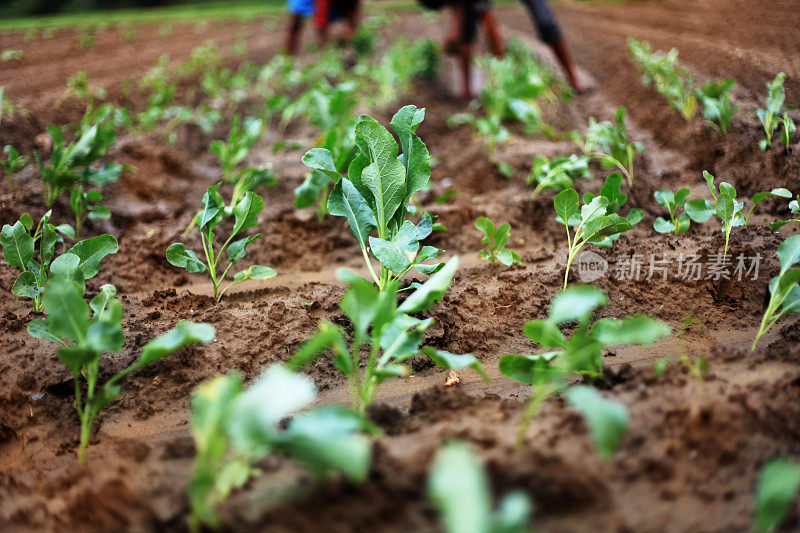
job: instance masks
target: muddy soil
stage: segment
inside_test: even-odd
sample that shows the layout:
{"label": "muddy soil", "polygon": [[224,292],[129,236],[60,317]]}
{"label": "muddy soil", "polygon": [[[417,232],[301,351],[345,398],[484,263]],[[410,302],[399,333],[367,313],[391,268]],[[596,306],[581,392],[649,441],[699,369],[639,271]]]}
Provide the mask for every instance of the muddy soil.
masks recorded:
{"label": "muddy soil", "polygon": [[[450,97],[448,81],[420,82],[395,105],[376,114],[385,124],[399,105],[411,103],[428,108],[419,133],[436,159],[432,190],[419,198],[449,230],[431,237],[431,243],[461,257],[461,267],[447,296],[428,312],[437,320],[427,333],[426,343],[456,353],[471,352],[481,359],[492,381],[461,371],[459,387],[444,388],[446,375],[421,357],[413,362],[415,376],[387,382],[370,414],[386,434],[375,442],[375,460],[367,483],[358,487],[340,479],[317,481],[281,457],[260,464],[264,472],[220,508],[225,531],[437,531],[436,516],[425,496],[425,480],[434,450],[454,436],[472,443],[486,463],[496,495],[522,488],[537,505],[532,523],[537,531],[748,531],[757,472],[764,462],[778,455],[800,456],[800,349],[797,318],[785,319],[764,338],[756,354],[748,350],[763,313],[767,282],[779,270],[774,250],[792,227],[775,234],[763,224],[786,213],[784,202],[767,201],[757,207],[751,228],[733,230],[729,253],[732,258],[759,258],[759,271],[739,278],[732,264],[730,278],[706,276],[723,243],[718,224],[694,225],[686,236],[658,235],[652,229],[653,219],[664,214],[651,198],[656,189],[688,187],[704,195],[703,168],[734,184],[746,196],[778,185],[798,190],[798,145],[788,155],[775,146],[764,155],[756,146],[761,134],[750,108],[763,104],[764,85],[779,69],[787,73],[787,102],[800,104],[800,17],[792,0],[762,4],[725,1],[662,0],[646,2],[561,2],[556,7],[582,73],[594,90],[546,113],[560,136],[519,138],[500,147],[498,155],[513,166],[514,179],[504,178],[489,161],[488,151],[468,126],[448,129],[444,119],[464,107]],[[172,147],[157,137],[120,138],[112,157],[137,169],[103,191],[114,216],[107,223],[87,225],[87,235],[111,231],[119,240],[121,251],[105,259],[99,275],[87,284],[91,295],[105,282],[117,285],[125,309],[126,349],[101,363],[103,377],[132,362],[142,345],[183,318],[213,324],[219,333],[214,343],[181,351],[127,378],[120,398],[99,416],[85,466],[75,460],[79,425],[74,411],[71,374],[54,358],[52,345],[27,335],[30,305],[9,293],[17,272],[3,265],[0,274],[0,531],[182,531],[189,510],[184,491],[194,456],[187,403],[201,381],[235,369],[250,381],[269,363],[285,361],[323,319],[347,324],[337,305],[344,290],[334,274],[340,268],[362,269],[358,246],[342,219],[329,217],[319,224],[311,212],[293,209],[293,190],[303,179],[302,151],[273,152],[265,140],[251,157],[271,163],[281,183],[263,192],[266,206],[257,229],[265,235],[253,244],[245,261],[276,267],[280,275],[269,281],[243,284],[215,306],[206,280],[171,267],[163,256],[192,218],[204,189],[218,180],[213,158],[203,149],[211,139],[188,129]],[[631,203],[645,209],[645,220],[608,251],[594,250],[609,263],[607,274],[596,281],[612,302],[598,316],[646,313],[666,321],[677,334],[685,318],[696,317],[700,324],[652,347],[619,350],[606,354],[608,374],[602,393],[628,407],[632,425],[618,453],[606,463],[595,454],[582,418],[559,399],[548,402],[531,425],[521,449],[513,445],[529,389],[500,376],[496,363],[503,353],[529,353],[536,346],[521,333],[524,322],[547,315],[549,300],[562,285],[566,252],[562,226],[553,221],[552,192],[532,201],[524,180],[534,156],[573,153],[566,132],[584,128],[588,116],[609,120],[618,105],[626,105],[633,137],[644,142]],[[83,108],[63,94],[65,81],[81,69],[118,100],[126,78],[141,77],[165,51],[177,65],[200,43],[213,39],[223,51],[246,38],[251,61],[264,61],[281,46],[280,19],[176,26],[173,34],[159,38],[157,26],[141,26],[137,43],[123,43],[119,27],[103,30],[93,48],[77,50],[75,30],[60,30],[51,38],[22,42],[21,34],[0,34],[0,48],[22,47],[23,60],[0,65],[0,80],[11,100],[31,112],[2,123],[2,145],[13,141],[28,153],[47,124],[75,122]],[[625,46],[627,36],[649,39],[657,49],[679,48],[682,64],[700,80],[731,76],[740,82],[735,97],[741,107],[732,131],[723,138],[696,120],[687,124],[654,90],[643,87]],[[478,216],[512,224],[511,246],[523,262],[508,269],[479,260]],[[36,176],[30,171],[20,176],[18,191],[0,188],[0,223],[13,223],[23,211],[38,215],[45,210]],[[347,402],[341,375],[327,359],[308,371],[322,391],[321,402]],[[549,51],[535,40],[526,14],[516,6],[499,9],[503,31],[523,38],[549,62]],[[387,35],[439,35],[434,23],[415,13],[397,16]],[[677,360],[682,356],[709,360],[710,376],[700,383]],[[696,254],[706,266],[699,280],[680,276],[679,259]],[[607,172],[595,166],[593,179],[578,184],[579,192],[598,190]],[[665,374],[656,378],[653,362],[670,358]],[[784,528],[800,528],[800,515],[794,508]],[[68,217],[68,204],[59,203],[53,216]],[[301,124],[289,134],[300,139],[309,132]],[[446,204],[433,201],[450,190],[457,191]],[[638,271],[628,268],[635,254],[643,261]]]}

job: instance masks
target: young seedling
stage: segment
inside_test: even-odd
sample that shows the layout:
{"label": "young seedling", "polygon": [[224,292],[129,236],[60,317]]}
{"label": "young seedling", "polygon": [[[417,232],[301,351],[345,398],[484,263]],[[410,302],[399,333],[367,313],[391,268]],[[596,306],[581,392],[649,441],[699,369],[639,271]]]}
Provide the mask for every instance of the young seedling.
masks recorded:
{"label": "young seedling", "polygon": [[242,123],[240,115],[235,115],[232,121],[227,141],[215,140],[210,145],[210,149],[217,157],[223,169],[223,180],[234,184],[230,206],[236,205],[242,198],[246,192],[255,190],[256,187],[274,185],[277,181],[272,173],[265,169],[255,169],[249,165],[239,168],[241,164],[254,145],[261,137],[264,125],[261,119],[249,117]]}
{"label": "young seedling", "polygon": [[[352,481],[365,481],[371,462],[371,442],[361,431],[368,429],[363,420],[351,411],[337,406],[327,406],[303,411],[313,403],[317,395],[316,387],[309,378],[294,373],[277,364],[268,367],[257,381],[245,390],[240,377],[234,373],[218,377],[201,384],[191,399],[192,431],[197,451],[192,475],[187,489],[191,510],[189,521],[190,530],[195,532],[220,526],[216,510],[234,488],[240,487],[251,477],[259,473],[255,466],[258,461],[271,454],[284,454],[301,464],[319,478],[333,471],[341,472]],[[291,416],[288,425],[283,421]]]}
{"label": "young seedling", "polygon": [[589,125],[583,135],[576,134],[572,138],[586,156],[599,160],[604,168],[617,168],[625,177],[629,187],[633,187],[634,172],[633,167],[635,155],[644,151],[643,144],[630,140],[625,118],[627,112],[625,107],[620,107],[616,110],[614,123],[607,121],[597,122],[593,117],[589,117]]}
{"label": "young seedling", "polygon": [[667,189],[662,189],[654,193],[656,202],[667,209],[669,214],[669,221],[660,216],[655,219],[653,226],[656,232],[663,234],[667,233],[684,234],[689,230],[691,223],[691,219],[687,211],[681,212],[690,194],[689,188],[684,188],[675,193]]}
{"label": "young seedling", "polygon": [[771,144],[775,130],[779,127],[785,99],[785,91],[784,87],[785,73],[779,72],[773,80],[767,83],[767,87],[766,108],[756,109],[756,114],[761,123],[765,133],[765,137],[759,141],[759,146],[762,151],[766,151]]}
{"label": "young seedling", "polygon": [[510,237],[510,226],[507,222],[495,228],[494,223],[486,217],[481,217],[476,220],[475,227],[483,232],[484,236],[481,241],[487,248],[479,251],[480,256],[484,259],[490,261],[491,264],[496,265],[498,261],[504,265],[508,266],[520,262],[519,256],[513,251],[505,247]]}
{"label": "young seedling", "polygon": [[[398,280],[414,268],[423,275],[433,274],[444,264],[426,265],[421,262],[436,257],[441,251],[431,246],[425,246],[420,250],[420,242],[433,231],[433,217],[428,213],[422,214],[420,222],[415,226],[409,219],[409,202],[414,193],[426,187],[430,179],[430,156],[425,145],[415,132],[424,117],[424,110],[410,105],[402,108],[392,118],[390,125],[399,138],[403,153],[398,155],[398,145],[388,130],[370,116],[362,116],[355,128],[355,140],[359,151],[344,177],[338,172],[329,149],[318,149],[308,152],[303,160],[306,165],[329,176],[335,185],[327,201],[328,212],[332,215],[346,217],[353,233],[358,240],[367,269],[381,291],[393,280]],[[376,273],[371,262],[370,255],[380,262],[380,272]],[[377,237],[371,235],[377,229]]]}
{"label": "young seedling", "polygon": [[[715,201],[714,212],[720,220],[725,237],[725,241],[723,257],[723,263],[726,257],[730,233],[733,227],[742,226],[746,227],[756,205],[771,196],[791,198],[791,192],[783,188],[777,188],[770,191],[756,194],[752,200],[753,204],[748,212],[744,216],[744,202],[737,201],[737,192],[734,186],[726,182],[721,182],[718,191],[714,182],[714,176],[703,170],[703,176]],[[702,220],[706,213],[696,199],[686,203],[689,214],[692,219],[698,221],[697,217]]]}
{"label": "young seedling", "polygon": [[654,52],[649,42],[628,38],[628,44],[634,60],[643,71],[641,80],[643,85],[648,86],[654,84],[656,90],[666,98],[670,106],[678,110],[688,122],[693,118],[697,109],[697,99],[694,93],[694,80],[684,69],[677,65],[678,51],[675,47],[666,53],[660,51]]}
{"label": "young seedling", "polygon": [[4,168],[6,172],[6,177],[9,185],[12,189],[16,187],[13,178],[14,174],[24,168],[28,161],[28,157],[20,155],[14,146],[10,145],[6,145],[3,149],[3,151],[6,155],[6,161],[0,161],[0,167]]}
{"label": "young seedling", "polygon": [[780,458],[772,460],[763,466],[760,472],[755,498],[754,529],[760,533],[769,533],[777,530],[785,520],[791,509],[800,487],[800,464],[796,460]]}
{"label": "young seedling", "polygon": [[755,351],[760,338],[765,334],[778,322],[781,317],[787,313],[800,312],[800,287],[798,283],[800,279],[800,268],[792,268],[800,258],[800,235],[795,235],[789,237],[778,246],[777,254],[781,267],[779,275],[771,280],[768,287],[770,297],[769,302],[765,311],[757,334],[750,350]]}
{"label": "young seedling", "polygon": [[557,192],[574,186],[574,181],[578,179],[589,179],[591,175],[588,166],[589,160],[588,156],[580,156],[573,154],[569,156],[559,156],[552,159],[541,155],[534,159],[530,174],[526,181],[528,185],[536,184],[530,200],[534,201],[545,189],[552,189]]}
{"label": "young seedling", "polygon": [[90,220],[106,220],[110,218],[111,214],[110,210],[101,204],[102,196],[98,191],[84,191],[83,186],[77,186],[72,190],[70,200],[70,205],[75,216],[75,239],[80,238],[80,233],[83,223],[86,218]]}
{"label": "young seedling", "polygon": [[429,496],[439,513],[444,530],[448,533],[523,533],[529,530],[528,525],[532,511],[532,505],[527,495],[520,491],[511,492],[503,498],[496,510],[492,511],[492,493],[487,475],[477,456],[467,444],[459,441],[453,441],[438,450],[432,464],[428,481],[428,490]]}
{"label": "young seedling", "polygon": [[[568,250],[566,268],[564,279],[564,289],[567,286],[571,264],[581,249],[588,243],[600,244],[606,237],[626,232],[633,227],[630,221],[614,213],[606,215],[609,204],[608,198],[601,196],[593,198],[590,203],[580,206],[578,194],[575,190],[570,188],[559,193],[554,199],[554,204],[557,217],[557,221],[565,225],[568,241]],[[574,228],[573,232],[570,231],[570,226]]]}
{"label": "young seedling", "polygon": [[[263,199],[258,195],[248,190],[243,197],[230,211],[218,191],[221,183],[208,188],[202,199],[202,208],[195,218],[200,233],[205,261],[201,260],[194,251],[187,250],[183,243],[174,243],[167,248],[166,255],[167,261],[174,266],[186,269],[188,273],[208,273],[211,279],[215,302],[219,302],[225,292],[233,286],[251,279],[264,280],[274,277],[277,273],[273,268],[257,265],[253,265],[235,274],[232,282],[220,290],[228,272],[235,262],[245,256],[247,246],[260,237],[260,233],[233,241],[242,231],[258,226],[258,215],[263,209]],[[224,219],[231,216],[235,217],[232,231],[220,248],[215,248],[216,229]],[[222,273],[218,274],[221,258],[227,252],[228,265]]]}
{"label": "young seedling", "polygon": [[115,181],[122,173],[124,167],[115,163],[107,163],[97,169],[92,167],[101,157],[105,155],[116,139],[113,123],[105,120],[82,131],[78,139],[72,143],[67,144],[60,128],[56,126],[47,127],[53,143],[49,164],[42,162],[38,152],[34,153],[38,169],[45,188],[45,200],[48,207],[52,206],[61,194],[69,191],[78,184],[87,183],[100,186]]}
{"label": "young seedling", "polygon": [[[470,354],[453,354],[428,347],[421,348],[425,330],[433,323],[433,318],[419,319],[410,315],[427,310],[434,302],[440,299],[451,283],[458,264],[457,258],[453,258],[444,267],[408,296],[401,304],[397,304],[397,280],[392,280],[381,292],[369,281],[349,273],[344,280],[351,286],[340,302],[340,307],[353,324],[353,338],[349,348],[341,330],[332,323],[322,321],[316,334],[299,349],[289,366],[298,370],[318,356],[331,350],[335,366],[347,376],[354,410],[363,415],[373,401],[380,385],[388,378],[409,375],[411,370],[404,362],[421,352],[442,368],[455,369],[470,366],[486,379],[480,362]],[[359,355],[362,347],[367,347],[369,355],[362,372]]]}
{"label": "young seedling", "polygon": [[[631,316],[623,319],[607,318],[593,321],[594,310],[609,303],[606,296],[598,287],[579,285],[563,290],[552,299],[548,318],[527,322],[523,330],[526,335],[544,348],[552,350],[531,355],[505,355],[500,359],[499,368],[504,376],[532,386],[533,390],[519,429],[519,444],[523,441],[529,423],[548,398],[569,388],[568,377],[578,375],[589,381],[603,380],[603,350],[608,347],[631,345],[648,345],[663,337],[670,335],[670,328],[660,321],[645,315]],[[568,393],[568,398],[585,416],[595,438],[595,443],[604,458],[613,455],[628,423],[622,407],[586,390]],[[572,323],[578,324],[568,339],[561,328]]]}
{"label": "young seedling", "polygon": [[[80,284],[98,274],[101,260],[108,254],[115,253],[118,249],[118,242],[113,236],[106,234],[78,242],[62,255],[56,255],[56,244],[63,242],[63,237],[75,238],[74,230],[68,225],[53,226],[49,223],[51,213],[49,210],[40,220],[32,234],[33,222],[30,216],[25,214],[13,225],[4,225],[0,237],[5,263],[22,271],[12,286],[12,293],[19,297],[32,299],[35,313],[43,311],[42,294],[49,277],[65,277]],[[38,261],[36,250],[38,243]]]}
{"label": "young seedling", "polygon": [[730,79],[722,81],[710,81],[704,84],[701,88],[696,90],[696,94],[703,107],[703,116],[708,126],[723,134],[727,134],[731,124],[733,116],[739,107],[734,105],[731,100],[730,91],[737,86],[736,80]]}
{"label": "young seedling", "polygon": [[[75,402],[81,426],[78,456],[80,462],[84,462],[93,424],[99,412],[120,394],[121,388],[118,382],[128,374],[136,371],[185,346],[198,342],[210,342],[216,333],[213,326],[181,321],[174,329],[144,345],[139,357],[134,363],[115,374],[100,387],[98,383],[100,358],[105,353],[118,353],[125,345],[121,321],[123,314],[122,306],[116,296],[116,289],[111,285],[103,285],[99,293],[87,304],[84,299],[84,290],[79,284],[67,278],[58,276],[51,278],[43,292],[43,304],[47,314],[47,319],[34,319],[28,326],[28,331],[32,336],[58,343],[57,357],[72,372],[75,389]],[[85,382],[85,388],[81,383],[81,377]]]}

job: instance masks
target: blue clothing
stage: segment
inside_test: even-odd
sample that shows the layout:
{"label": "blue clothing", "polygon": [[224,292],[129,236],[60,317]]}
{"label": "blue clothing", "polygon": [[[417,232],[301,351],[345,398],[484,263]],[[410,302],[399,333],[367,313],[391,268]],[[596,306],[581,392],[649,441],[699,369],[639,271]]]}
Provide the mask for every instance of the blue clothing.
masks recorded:
{"label": "blue clothing", "polygon": [[287,5],[288,10],[293,14],[305,17],[311,17],[314,13],[314,0],[288,0]]}

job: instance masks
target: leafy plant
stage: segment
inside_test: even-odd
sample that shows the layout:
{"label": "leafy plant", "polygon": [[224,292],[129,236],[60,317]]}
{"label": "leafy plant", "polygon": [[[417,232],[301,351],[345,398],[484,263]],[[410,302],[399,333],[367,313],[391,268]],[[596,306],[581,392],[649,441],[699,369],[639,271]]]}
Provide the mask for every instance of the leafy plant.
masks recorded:
{"label": "leafy plant", "polygon": [[733,116],[738,108],[731,100],[730,91],[738,85],[734,79],[727,79],[723,81],[710,81],[704,84],[701,88],[696,90],[697,99],[702,103],[704,117],[707,125],[723,134],[727,134],[730,127]]}
{"label": "leafy plant", "polygon": [[437,78],[441,69],[441,47],[434,39],[423,39],[414,43],[410,53],[415,60],[414,72],[422,78],[433,79]]}
{"label": "leafy plant", "polygon": [[486,473],[475,454],[467,444],[459,441],[454,441],[447,444],[437,452],[432,464],[428,482],[428,492],[432,501],[439,512],[446,533],[526,533],[532,509],[531,503],[527,495],[520,491],[511,492],[503,498],[496,511],[492,510],[491,492]]}
{"label": "leafy plant", "polygon": [[773,80],[767,83],[766,108],[755,110],[765,132],[765,138],[759,141],[759,146],[764,152],[770,145],[775,131],[780,124],[785,98],[785,90],[784,85],[786,74],[780,71]]}
{"label": "leafy plant", "polygon": [[223,169],[223,180],[234,184],[230,205],[236,205],[242,198],[246,192],[251,191],[260,186],[273,186],[277,181],[272,173],[265,169],[256,169],[249,165],[238,168],[262,134],[264,124],[261,119],[252,117],[247,118],[242,122],[241,117],[237,114],[232,120],[231,127],[226,141],[216,140],[210,144],[210,149],[217,157]]}
{"label": "leafy plant", "polygon": [[122,173],[124,167],[115,163],[107,163],[98,169],[92,167],[110,148],[116,140],[113,124],[109,120],[94,125],[81,132],[79,138],[74,142],[66,144],[61,128],[52,125],[47,129],[53,141],[53,148],[48,165],[42,161],[38,152],[33,153],[45,188],[45,200],[48,207],[52,206],[61,194],[69,191],[77,185],[85,183],[102,185],[115,181]]}
{"label": "leafy plant", "polygon": [[[80,284],[96,275],[101,261],[105,256],[118,250],[117,240],[111,235],[105,234],[78,242],[67,251],[56,256],[56,244],[63,242],[63,236],[74,238],[74,230],[68,225],[53,226],[50,222],[51,211],[48,211],[39,221],[32,236],[33,222],[30,216],[25,214],[13,225],[4,224],[0,237],[5,263],[22,271],[12,287],[12,292],[15,296],[33,299],[34,311],[39,312],[43,311],[42,294],[49,277],[65,277]],[[38,261],[36,247],[38,242]]]}
{"label": "leafy plant", "polygon": [[589,126],[582,135],[574,135],[573,140],[588,157],[599,160],[605,168],[617,168],[625,176],[629,187],[633,187],[633,166],[636,153],[641,153],[644,149],[642,143],[629,140],[629,135],[625,121],[626,109],[621,106],[616,110],[614,123],[607,121],[598,122],[593,117],[589,117]]}
{"label": "leafy plant", "polygon": [[[388,130],[370,116],[361,116],[355,128],[355,140],[359,153],[350,164],[346,176],[340,176],[329,150],[319,149],[308,152],[303,160],[306,165],[329,176],[335,185],[327,201],[328,212],[332,215],[346,217],[353,233],[359,242],[364,260],[372,278],[382,291],[392,279],[398,280],[415,267],[423,275],[429,275],[441,268],[443,264],[427,265],[421,262],[436,257],[440,251],[432,246],[419,247],[419,243],[433,231],[433,217],[425,212],[416,226],[408,219],[410,199],[414,193],[424,188],[430,181],[430,157],[425,145],[415,132],[424,117],[424,110],[410,105],[402,108],[392,118],[390,125],[399,138],[403,153],[398,156],[398,145]],[[370,259],[370,254],[380,262],[380,274],[375,272]],[[370,235],[377,229],[377,237]]]}
{"label": "leafy plant", "polygon": [[791,509],[792,503],[800,487],[800,465],[797,461],[789,459],[773,459],[762,467],[759,477],[756,495],[754,523],[755,529],[760,532],[765,533],[776,530],[783,522]]}
{"label": "leafy plant", "polygon": [[6,176],[8,183],[11,188],[15,187],[13,176],[14,174],[24,168],[28,161],[28,157],[19,154],[15,147],[11,145],[6,145],[3,149],[3,151],[6,155],[6,161],[0,161],[0,167],[4,168],[6,172]]}
{"label": "leafy plant", "polygon": [[481,217],[476,220],[475,227],[483,232],[484,236],[481,241],[487,248],[479,251],[480,256],[484,259],[490,261],[493,265],[499,262],[507,266],[520,262],[519,256],[513,251],[507,248],[506,245],[510,237],[510,226],[507,222],[495,228],[494,223],[486,217]]}
{"label": "leafy plant", "polygon": [[[606,214],[610,201],[604,196],[598,196],[594,198],[587,204],[580,206],[578,194],[575,190],[570,188],[559,193],[553,200],[558,221],[566,226],[568,242],[568,251],[566,269],[564,280],[564,289],[567,285],[571,265],[578,252],[588,243],[598,244],[611,235],[624,233],[633,227],[629,220],[614,213]],[[570,227],[575,228],[571,233]]]}
{"label": "leafy plant", "polygon": [[[380,385],[388,378],[409,375],[411,370],[404,362],[421,352],[442,368],[455,369],[470,366],[487,379],[479,361],[470,354],[453,354],[428,347],[421,348],[425,330],[433,323],[433,318],[419,319],[410,315],[426,310],[445,293],[453,278],[459,262],[454,257],[445,266],[410,294],[401,304],[397,304],[398,280],[391,280],[380,292],[370,281],[349,273],[344,278],[350,287],[340,302],[340,307],[353,324],[353,337],[349,348],[341,329],[331,323],[322,321],[318,330],[296,353],[290,365],[294,369],[299,369],[321,354],[331,350],[335,366],[347,376],[353,408],[362,415],[373,401]],[[362,373],[359,355],[362,347],[367,347],[369,355]]]}
{"label": "leafy plant", "polygon": [[684,188],[675,193],[667,189],[662,189],[655,192],[654,195],[656,202],[667,209],[669,214],[669,221],[660,216],[655,219],[653,226],[656,232],[661,234],[670,233],[682,234],[688,231],[691,224],[691,220],[687,211],[681,212],[690,194],[689,188]]}
{"label": "leafy plant", "polygon": [[[28,326],[28,331],[32,336],[58,343],[57,357],[73,374],[75,389],[75,401],[81,425],[80,442],[78,454],[79,461],[84,462],[94,420],[99,412],[120,394],[121,388],[118,382],[127,375],[185,346],[198,342],[209,342],[214,338],[215,332],[213,326],[182,321],[177,324],[176,328],[145,344],[139,357],[134,363],[115,374],[99,388],[98,383],[100,358],[102,354],[119,352],[125,344],[121,321],[123,314],[122,306],[116,296],[116,289],[111,285],[103,285],[99,293],[87,304],[84,300],[84,290],[79,284],[67,278],[58,276],[49,281],[43,293],[43,304],[47,314],[47,319],[35,319]],[[85,379],[85,395],[80,381]]]}
{"label": "leafy plant", "polygon": [[647,86],[654,85],[656,90],[666,98],[670,106],[678,110],[688,122],[693,118],[697,109],[697,99],[693,90],[694,80],[684,69],[677,65],[678,51],[675,47],[666,53],[660,51],[654,52],[649,42],[628,38],[628,44],[634,60],[643,71],[641,80],[643,85]]}
{"label": "leafy plant", "polygon": [[79,238],[82,225],[85,219],[94,220],[106,220],[110,218],[111,214],[110,210],[101,204],[102,196],[99,191],[85,191],[82,186],[77,186],[71,191],[70,204],[75,216],[75,238]]}
{"label": "leafy plant", "polygon": [[[541,406],[549,397],[570,388],[568,377],[578,375],[589,381],[603,380],[603,350],[608,347],[630,345],[648,345],[663,337],[670,335],[670,328],[660,321],[645,315],[635,315],[623,319],[607,318],[593,321],[594,310],[608,303],[608,298],[598,287],[578,285],[566,289],[557,294],[551,302],[548,318],[530,321],[522,328],[525,334],[544,348],[552,350],[531,355],[507,354],[500,358],[499,369],[504,376],[532,386],[533,390],[519,430],[519,442],[521,443],[528,425]],[[597,393],[581,388],[567,393],[568,400],[586,417],[597,447],[603,457],[610,457],[618,445],[627,426],[627,417],[622,406],[601,398]],[[562,331],[563,326],[577,323],[568,339]]]}
{"label": "leafy plant", "polygon": [[[746,227],[756,205],[771,196],[791,198],[791,192],[783,188],[776,188],[769,192],[757,193],[752,200],[753,204],[747,214],[743,214],[744,202],[737,201],[737,192],[734,186],[726,182],[721,182],[718,191],[714,182],[714,176],[703,170],[703,176],[715,201],[714,212],[720,220],[725,237],[725,243],[723,257],[723,262],[727,254],[727,250],[730,234],[733,227],[744,226]],[[702,208],[695,209],[700,205],[694,200],[687,203],[687,210],[694,221],[696,216],[701,219],[706,215]]]}
{"label": "leafy plant", "polygon": [[[371,461],[371,443],[361,432],[365,427],[364,421],[353,412],[337,406],[327,406],[299,412],[314,402],[318,391],[309,378],[294,373],[275,363],[268,367],[257,381],[245,390],[240,377],[235,373],[217,377],[202,384],[192,397],[192,430],[197,452],[188,491],[191,508],[190,529],[197,532],[204,527],[216,528],[220,525],[215,509],[233,489],[241,486],[258,471],[254,466],[257,461],[270,454],[283,453],[304,466],[314,474],[321,477],[331,471],[339,471],[354,481],[365,481]],[[288,424],[281,423],[288,417],[292,417]]]}
{"label": "leafy plant", "polygon": [[[253,265],[235,274],[232,282],[220,291],[220,288],[228,272],[235,262],[245,256],[247,246],[260,237],[260,233],[233,241],[235,237],[245,230],[256,227],[258,223],[258,215],[263,209],[263,198],[249,190],[244,196],[232,209],[228,209],[218,190],[221,183],[208,188],[202,199],[202,208],[195,218],[200,233],[205,261],[201,260],[194,251],[187,250],[183,243],[174,243],[167,248],[166,255],[167,261],[173,265],[185,269],[189,273],[208,273],[211,278],[214,300],[218,303],[226,291],[235,285],[251,279],[262,280],[270,279],[277,274],[273,268],[258,265]],[[234,216],[233,230],[219,249],[215,249],[216,228],[222,223],[225,218]],[[221,258],[227,252],[228,265],[220,276],[217,272]]]}
{"label": "leafy plant", "polygon": [[19,49],[11,48],[5,48],[0,53],[0,61],[5,62],[14,61],[18,61],[22,59],[23,55],[23,50]]}
{"label": "leafy plant", "polygon": [[558,156],[552,159],[542,155],[536,156],[533,162],[530,174],[526,181],[528,185],[536,184],[530,200],[534,201],[545,189],[553,189],[557,191],[572,187],[576,179],[587,179],[591,177],[588,165],[589,160],[587,156],[580,156],[575,153],[568,156]]}
{"label": "leafy plant", "polygon": [[769,331],[785,313],[800,312],[800,287],[798,283],[800,279],[800,268],[792,268],[800,258],[800,236],[795,235],[789,237],[778,246],[777,254],[781,267],[779,275],[771,280],[768,287],[770,297],[759,328],[751,348],[754,352],[761,337]]}

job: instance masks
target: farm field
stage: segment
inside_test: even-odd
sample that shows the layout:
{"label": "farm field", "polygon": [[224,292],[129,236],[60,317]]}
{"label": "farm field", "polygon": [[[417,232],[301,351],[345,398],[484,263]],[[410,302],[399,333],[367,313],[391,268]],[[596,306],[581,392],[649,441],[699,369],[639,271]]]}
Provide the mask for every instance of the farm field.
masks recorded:
{"label": "farm field", "polygon": [[[548,48],[537,41],[526,12],[510,3],[495,8],[502,33],[514,39],[514,60],[544,79],[529,99],[512,94],[514,76],[481,57],[485,87],[504,84],[497,99],[517,97],[526,105],[527,121],[509,113],[502,124],[479,120],[491,114],[491,96],[470,103],[454,98],[455,60],[438,52],[441,20],[410,7],[381,15],[371,6],[359,42],[367,52],[359,59],[337,50],[319,53],[309,27],[296,65],[280,60],[286,20],[280,14],[246,20],[175,21],[0,33],[0,50],[21,50],[0,62],[0,146],[11,145],[30,163],[0,185],[0,211],[5,262],[0,264],[0,531],[456,531],[437,504],[432,469],[440,480],[469,478],[469,460],[447,478],[441,451],[451,441],[467,442],[488,479],[493,509],[506,494],[521,491],[532,507],[523,529],[475,528],[474,531],[795,531],[800,527],[800,315],[789,313],[761,332],[765,312],[784,285],[769,288],[770,279],[785,277],[786,306],[800,302],[799,276],[789,279],[799,255],[800,134],[781,136],[787,123],[800,121],[800,14],[795,1],[561,1],[554,4],[588,91],[575,96],[563,82],[551,79],[556,70]],[[297,406],[329,415],[303,439],[294,440],[290,407],[259,435],[276,453],[236,456],[248,474],[213,505],[215,519],[201,520],[186,487],[198,480],[199,386],[210,405],[223,395],[222,381],[208,382],[234,371],[250,389],[266,369],[295,369],[319,390]],[[341,175],[306,153],[327,143],[352,157],[383,134],[365,118],[355,126],[361,113],[393,128],[403,155],[422,140],[431,160],[387,158],[409,176],[431,174],[408,195],[404,186],[393,240],[382,229],[377,208],[369,248],[353,233],[366,223],[330,208],[335,198],[351,205],[372,168],[355,165],[331,190],[327,181],[297,208],[297,187],[308,189],[308,174],[338,181]],[[79,225],[80,235],[64,234],[64,252],[76,241],[110,235],[94,271],[62,278],[55,271],[70,266],[56,258],[40,307],[12,292],[21,272],[10,260],[12,227],[28,212],[35,225],[50,208],[52,225]],[[76,224],[73,185],[48,206],[34,152],[46,167],[57,143],[47,126],[63,127],[68,143],[98,124],[117,134],[97,162],[122,165],[119,178],[80,183],[102,192],[102,206]],[[401,303],[397,323],[406,323],[406,368],[389,364],[373,389],[356,387],[342,369],[348,365],[331,331],[340,332],[352,375],[370,374],[369,341],[360,338],[348,302],[364,311],[379,298],[410,302],[429,288],[425,304]],[[631,49],[646,41],[653,51],[679,50],[677,64],[698,89],[707,81],[732,78],[731,104],[739,108],[725,127],[716,119],[703,120],[710,105],[671,98],[642,83],[645,44],[637,63]],[[186,320],[197,327],[165,354],[122,380],[85,435],[85,463],[76,456],[82,446],[76,392],[95,374],[101,384],[148,352],[148,343]],[[125,343],[103,352],[98,364],[73,373],[56,355],[59,337],[71,344],[94,342],[92,331],[57,335],[70,311],[57,295],[86,287],[77,297],[93,325],[122,326]],[[556,220],[574,187],[574,201],[585,208],[597,197],[618,205],[605,222],[609,248],[587,244],[568,267],[568,251],[576,243],[578,223],[570,230]],[[207,246],[201,232],[216,231],[219,243],[261,234],[241,245],[240,257],[221,289],[243,268],[248,273],[218,299],[217,281],[196,266]],[[413,220],[412,252],[442,249],[418,270],[389,268],[377,240],[397,244],[401,227]],[[783,71],[785,102],[776,118],[778,128],[763,150],[759,143],[766,135],[756,109],[768,109],[767,86]],[[605,120],[629,151],[602,165],[586,129]],[[767,463],[786,458],[781,497],[760,508],[759,481]],[[485,259],[481,217],[511,227],[498,262]],[[587,324],[605,324],[607,338],[580,348],[601,354],[578,369],[570,341],[592,334]],[[559,156],[576,155],[574,171],[529,178],[537,160],[553,168]],[[338,357],[325,353],[301,366],[296,356],[310,339],[326,339]],[[220,156],[259,119],[260,127],[240,159]],[[250,407],[281,409],[293,394],[249,396]],[[684,217],[669,217],[667,194],[688,188]],[[355,463],[329,457],[359,450],[370,459],[355,475]],[[475,506],[464,486],[453,480],[468,518]],[[322,478],[301,460],[343,471]],[[554,360],[506,356],[563,350]],[[647,314],[636,332],[620,319]],[[555,319],[560,293],[569,319]],[[350,429],[324,434],[337,419]],[[530,418],[532,397],[548,391]],[[220,427],[237,418],[231,410],[220,416]],[[688,257],[700,271],[687,274]]]}

